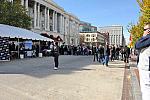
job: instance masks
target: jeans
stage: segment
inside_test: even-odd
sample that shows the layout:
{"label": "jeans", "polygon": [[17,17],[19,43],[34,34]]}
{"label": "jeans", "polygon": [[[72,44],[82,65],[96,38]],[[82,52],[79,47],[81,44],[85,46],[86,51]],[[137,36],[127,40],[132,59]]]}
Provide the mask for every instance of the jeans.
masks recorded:
{"label": "jeans", "polygon": [[105,55],[105,59],[103,63],[104,64],[107,66],[108,66],[109,59],[109,55]]}
{"label": "jeans", "polygon": [[96,53],[94,53],[94,57],[93,61],[95,61],[95,58],[98,62],[98,54]]}
{"label": "jeans", "polygon": [[102,55],[100,55],[99,60],[100,63],[103,63],[104,61],[104,56]]}

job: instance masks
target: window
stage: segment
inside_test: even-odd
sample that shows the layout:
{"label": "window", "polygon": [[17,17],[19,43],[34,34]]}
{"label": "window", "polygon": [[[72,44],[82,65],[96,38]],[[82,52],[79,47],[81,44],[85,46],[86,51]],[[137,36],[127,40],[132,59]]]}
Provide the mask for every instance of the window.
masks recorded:
{"label": "window", "polygon": [[118,39],[119,41],[118,41],[120,45],[120,43],[120,34]]}
{"label": "window", "polygon": [[90,39],[86,38],[86,42],[87,41]]}
{"label": "window", "polygon": [[54,17],[50,16],[50,20],[54,19],[52,18]]}
{"label": "window", "polygon": [[45,30],[45,26],[44,21],[41,22],[42,30]]}
{"label": "window", "polygon": [[89,33],[88,35],[87,33],[86,37],[90,37]]}
{"label": "window", "polygon": [[95,41],[95,38],[91,39],[94,41]]}
{"label": "window", "polygon": [[116,35],[116,43],[118,43],[118,35]]}
{"label": "window", "polygon": [[50,31],[53,31],[53,26],[51,25],[50,27]]}
{"label": "window", "polygon": [[113,35],[111,35],[111,45],[113,42]]}
{"label": "window", "polygon": [[92,34],[92,37],[95,37],[95,34]]}
{"label": "window", "polygon": [[113,43],[115,44],[115,36],[114,34],[114,39]]}

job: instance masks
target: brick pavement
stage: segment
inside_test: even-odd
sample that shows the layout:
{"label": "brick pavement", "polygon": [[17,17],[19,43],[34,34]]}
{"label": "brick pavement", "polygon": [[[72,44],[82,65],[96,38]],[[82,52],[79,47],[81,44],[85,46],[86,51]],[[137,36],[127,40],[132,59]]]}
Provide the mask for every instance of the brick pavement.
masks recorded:
{"label": "brick pavement", "polygon": [[130,68],[125,68],[124,77],[123,92],[122,96],[122,100],[142,100],[142,98],[140,88],[139,79],[139,75],[137,69],[136,60],[136,56],[132,56],[130,62]]}

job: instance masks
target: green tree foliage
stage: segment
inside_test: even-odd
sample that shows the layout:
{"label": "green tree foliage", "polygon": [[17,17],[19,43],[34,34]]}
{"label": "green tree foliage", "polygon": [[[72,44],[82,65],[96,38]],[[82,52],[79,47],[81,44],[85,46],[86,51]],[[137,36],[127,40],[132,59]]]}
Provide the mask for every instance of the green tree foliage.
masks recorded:
{"label": "green tree foliage", "polygon": [[0,0],[0,22],[1,24],[5,24],[9,25],[23,28],[28,29],[30,29],[31,23],[31,19],[27,14],[27,12],[25,8],[21,5],[20,0],[15,0],[14,2],[10,2],[6,0]]}
{"label": "green tree foliage", "polygon": [[139,20],[136,25],[130,24],[128,28],[128,30],[130,33],[132,37],[132,45],[134,45],[137,40],[141,37],[142,37],[144,30],[143,31],[144,24],[150,22],[150,0],[137,0],[138,3],[140,7],[140,11],[141,17],[140,15]]}
{"label": "green tree foliage", "polygon": [[142,13],[144,18],[148,20],[150,20],[150,1],[148,0],[141,0],[143,1],[137,0],[138,4],[139,2],[140,9]]}

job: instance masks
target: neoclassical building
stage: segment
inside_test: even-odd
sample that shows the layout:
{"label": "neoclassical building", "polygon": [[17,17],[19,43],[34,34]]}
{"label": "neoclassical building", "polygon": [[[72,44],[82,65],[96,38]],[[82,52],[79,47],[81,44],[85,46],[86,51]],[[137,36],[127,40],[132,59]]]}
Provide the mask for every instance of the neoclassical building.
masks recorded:
{"label": "neoclassical building", "polygon": [[98,30],[100,33],[109,33],[109,44],[112,45],[124,46],[125,44],[125,40],[123,32],[123,26],[118,25],[115,25],[111,26],[99,27]]}
{"label": "neoclassical building", "polygon": [[[49,0],[21,0],[21,5],[23,5],[26,9],[28,11],[28,15],[32,18],[32,22],[31,30],[40,34],[46,34],[50,35],[54,37],[58,37],[58,36],[62,39],[65,44],[70,45],[78,45],[79,43],[79,22],[80,22],[78,18],[72,14],[71,14],[67,12],[61,7],[54,2],[55,1]],[[13,1],[15,0],[11,0]]]}

